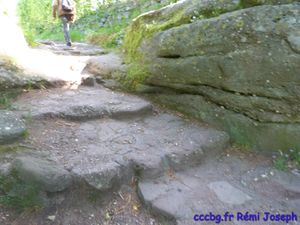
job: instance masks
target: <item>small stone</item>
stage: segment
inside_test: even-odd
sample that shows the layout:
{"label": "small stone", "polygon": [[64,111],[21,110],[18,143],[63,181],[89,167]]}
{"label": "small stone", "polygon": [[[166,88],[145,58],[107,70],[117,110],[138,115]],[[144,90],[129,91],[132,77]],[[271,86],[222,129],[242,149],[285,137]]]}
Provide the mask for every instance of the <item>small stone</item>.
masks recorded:
{"label": "small stone", "polygon": [[241,184],[246,187],[247,185],[247,183],[243,180],[241,180]]}
{"label": "small stone", "polygon": [[53,222],[55,221],[56,217],[55,215],[50,215],[52,216],[48,216],[47,219]]}
{"label": "small stone", "polygon": [[261,177],[263,178],[267,178],[267,175],[266,174],[262,174]]}

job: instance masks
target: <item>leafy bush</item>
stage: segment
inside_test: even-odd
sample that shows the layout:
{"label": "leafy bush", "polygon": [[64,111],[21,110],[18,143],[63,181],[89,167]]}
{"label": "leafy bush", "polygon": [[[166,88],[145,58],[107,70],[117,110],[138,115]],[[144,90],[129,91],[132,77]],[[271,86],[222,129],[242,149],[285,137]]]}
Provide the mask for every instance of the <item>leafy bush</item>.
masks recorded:
{"label": "leafy bush", "polygon": [[23,29],[23,31],[25,35],[25,37],[30,44],[33,43],[35,37],[36,37],[40,34],[48,30],[52,30],[55,26],[55,23],[51,18],[52,13],[51,12],[52,6],[51,1],[47,0],[41,0],[37,1],[33,0],[20,0],[19,3],[18,12],[20,19],[20,23]]}

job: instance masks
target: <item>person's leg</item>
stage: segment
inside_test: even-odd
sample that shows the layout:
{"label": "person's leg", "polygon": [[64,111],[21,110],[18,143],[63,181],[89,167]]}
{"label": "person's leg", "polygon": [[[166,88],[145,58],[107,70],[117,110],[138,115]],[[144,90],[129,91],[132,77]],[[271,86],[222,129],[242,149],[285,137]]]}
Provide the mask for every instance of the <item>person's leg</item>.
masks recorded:
{"label": "person's leg", "polygon": [[62,16],[61,19],[63,24],[64,36],[66,42],[68,46],[71,46],[71,41],[69,31],[69,24],[68,20],[66,16]]}

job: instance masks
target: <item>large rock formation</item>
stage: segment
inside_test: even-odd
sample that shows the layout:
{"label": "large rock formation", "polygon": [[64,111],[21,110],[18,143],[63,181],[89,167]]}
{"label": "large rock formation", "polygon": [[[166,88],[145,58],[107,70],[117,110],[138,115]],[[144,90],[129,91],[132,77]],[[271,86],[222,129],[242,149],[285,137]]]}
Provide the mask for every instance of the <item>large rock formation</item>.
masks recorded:
{"label": "large rock formation", "polygon": [[132,62],[142,65],[147,76],[143,77],[143,83],[151,87],[147,89],[162,92],[154,96],[161,102],[206,122],[222,127],[228,131],[235,142],[262,150],[275,150],[300,149],[300,39],[300,6],[299,1],[278,1],[274,0],[266,1],[242,1],[186,0],[165,8],[142,15],[135,20],[127,32],[125,43],[125,47]]}

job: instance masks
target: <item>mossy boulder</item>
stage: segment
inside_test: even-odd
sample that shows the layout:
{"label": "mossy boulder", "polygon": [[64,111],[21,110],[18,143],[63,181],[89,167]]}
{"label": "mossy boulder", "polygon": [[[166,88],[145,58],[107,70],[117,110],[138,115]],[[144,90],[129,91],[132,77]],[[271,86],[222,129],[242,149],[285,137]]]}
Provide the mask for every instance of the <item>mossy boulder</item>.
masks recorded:
{"label": "mossy boulder", "polygon": [[[144,68],[144,79],[138,80],[149,87],[159,87],[160,92],[168,92],[168,98],[161,98],[161,102],[176,108],[192,116],[220,127],[228,131],[234,141],[261,150],[287,150],[291,148],[300,148],[300,93],[299,89],[300,79],[300,5],[298,1],[207,1],[200,1],[186,0],[163,9],[139,16],[133,23],[127,34],[127,45],[125,45],[130,61]],[[223,116],[217,119],[207,108],[217,109],[221,107],[224,111]],[[203,99],[209,102],[209,107],[204,107]],[[189,96],[187,100],[181,96]],[[132,80],[136,78],[129,75]],[[147,88],[148,93],[152,88]]]}
{"label": "mossy boulder", "polygon": [[149,12],[141,15],[135,19],[132,24],[128,28],[124,40],[124,48],[127,54],[129,62],[133,62],[139,59],[141,55],[138,50],[142,41],[153,36],[156,32],[162,31],[185,24],[189,23],[195,18],[203,16],[208,17],[224,12],[233,11],[239,7],[239,0],[221,0],[223,1],[215,0],[208,1],[190,0],[180,1],[176,3],[158,10]]}

